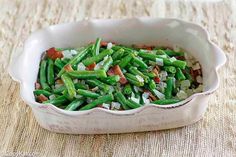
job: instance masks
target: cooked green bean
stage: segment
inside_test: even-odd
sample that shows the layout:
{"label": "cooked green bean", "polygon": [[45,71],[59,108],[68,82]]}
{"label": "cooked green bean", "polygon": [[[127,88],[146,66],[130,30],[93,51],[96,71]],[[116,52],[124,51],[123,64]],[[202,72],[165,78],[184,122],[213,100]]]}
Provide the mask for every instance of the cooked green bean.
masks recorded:
{"label": "cooked green bean", "polygon": [[143,86],[144,84],[144,82],[140,82],[137,78],[137,77],[129,73],[125,73],[125,76],[130,83],[136,86]]}
{"label": "cooked green bean", "polygon": [[50,90],[50,88],[47,82],[46,76],[47,64],[47,60],[42,60],[40,66],[40,78],[39,76],[40,80],[40,83],[43,89],[46,90]]}
{"label": "cooked green bean", "polygon": [[92,55],[95,56],[99,54],[100,47],[101,39],[102,38],[98,38],[97,37],[96,42],[92,50]]}
{"label": "cooked green bean", "polygon": [[123,68],[130,62],[134,55],[132,54],[128,54],[130,55],[125,56],[120,62],[119,64],[120,68]]}
{"label": "cooked green bean", "polygon": [[49,59],[48,61],[47,72],[47,76],[48,84],[50,85],[54,85],[54,81],[55,83],[54,78],[54,64],[53,60]]}
{"label": "cooked green bean", "polygon": [[96,63],[102,60],[103,60],[104,57],[107,56],[111,55],[113,52],[113,50],[111,49],[106,49],[104,50],[99,54],[95,56],[90,57],[82,61],[82,63],[86,66],[87,66],[95,62]]}
{"label": "cooked green bean", "polygon": [[92,102],[86,105],[79,109],[82,110],[88,110],[97,106],[97,105],[113,101],[114,99],[113,95],[111,94],[107,94],[109,95],[102,96],[98,98]]}
{"label": "cooked green bean", "polygon": [[124,95],[120,92],[116,92],[114,95],[115,99],[121,104],[123,109],[125,110],[129,110],[130,108],[126,103],[126,99]]}
{"label": "cooked green bean", "polygon": [[80,99],[76,99],[72,101],[65,109],[65,110],[72,111],[76,110],[77,108],[81,106],[84,102],[84,100]]}
{"label": "cooked green bean", "polygon": [[133,57],[132,62],[134,64],[136,64],[140,67],[144,69],[147,69],[148,68],[147,64],[140,59],[136,57]]}
{"label": "cooked green bean", "polygon": [[35,90],[33,93],[38,96],[38,95],[43,94],[43,95],[48,97],[52,94],[48,91],[46,90],[42,90],[38,89],[40,90]]}
{"label": "cooked green bean", "polygon": [[94,98],[98,98],[100,95],[96,93],[92,92],[88,90],[78,89],[77,92],[78,94],[86,97]]}
{"label": "cooked green bean", "polygon": [[114,61],[119,60],[121,59],[124,53],[124,49],[122,48],[113,53],[112,58]]}
{"label": "cooked green bean", "polygon": [[57,58],[54,63],[57,68],[59,68],[60,71],[64,66],[65,64],[60,60],[62,59]]}
{"label": "cooked green bean", "polygon": [[171,73],[176,73],[176,68],[173,66],[164,66],[164,70]]}
{"label": "cooked green bean", "polygon": [[57,97],[54,99],[48,100],[43,102],[44,104],[48,104],[49,103],[54,105],[58,107],[67,102],[68,102],[68,101],[64,95]]}
{"label": "cooked green bean", "polygon": [[185,76],[180,68],[177,68],[176,70],[176,74],[175,75],[177,80],[185,80],[187,78]]}
{"label": "cooked green bean", "polygon": [[111,56],[109,56],[104,62],[102,68],[104,71],[105,69],[105,72],[110,68],[113,62],[113,60]]}
{"label": "cooked green bean", "polygon": [[73,82],[71,78],[65,73],[66,74],[64,74],[61,76],[62,80],[64,83],[67,89],[69,97],[71,98],[69,99],[73,99],[76,95],[76,90]]}
{"label": "cooked green bean", "polygon": [[97,86],[99,88],[105,92],[108,92],[110,88],[110,86],[98,80],[86,80],[87,83],[95,87]]}
{"label": "cooked green bean", "polygon": [[182,100],[176,99],[159,99],[161,100],[156,100],[151,103],[162,105],[171,104],[172,104],[180,102]]}
{"label": "cooked green bean", "polygon": [[114,76],[109,76],[105,78],[101,78],[101,81],[110,85],[115,85],[118,81],[119,83],[120,77],[119,75],[112,75]]}
{"label": "cooked green bean", "polygon": [[128,71],[134,75],[138,75],[142,77],[147,84],[148,80],[150,79],[146,76],[140,71],[135,67],[131,67],[127,69],[130,70]]}
{"label": "cooked green bean", "polygon": [[165,89],[165,93],[164,91],[165,97],[166,99],[170,99],[172,97],[173,85],[173,78],[169,77],[169,79],[168,77],[166,82],[167,86]]}
{"label": "cooked green bean", "polygon": [[130,108],[134,109],[140,107],[141,107],[141,105],[133,101],[128,99],[127,101],[126,99],[126,103]]}
{"label": "cooked green bean", "polygon": [[132,89],[130,84],[126,84],[123,90],[123,93],[126,95],[130,95],[132,93]]}
{"label": "cooked green bean", "polygon": [[150,89],[156,89],[156,82],[155,84],[154,80],[150,80],[148,84]]}
{"label": "cooked green bean", "polygon": [[107,77],[105,70],[98,70],[92,71],[83,70],[79,70],[75,71],[71,71],[66,73],[72,77],[74,77],[80,79],[92,79],[99,78],[103,78]]}

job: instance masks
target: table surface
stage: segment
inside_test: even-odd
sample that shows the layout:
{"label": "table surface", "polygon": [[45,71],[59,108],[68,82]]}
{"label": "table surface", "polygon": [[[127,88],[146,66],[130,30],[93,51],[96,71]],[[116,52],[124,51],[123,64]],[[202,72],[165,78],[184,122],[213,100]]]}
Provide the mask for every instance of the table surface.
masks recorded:
{"label": "table surface", "polygon": [[[105,156],[119,156],[123,157],[140,156],[226,156],[236,156],[236,94],[235,90],[236,84],[236,77],[235,50],[234,46],[236,42],[236,1],[232,0],[211,2],[207,2],[202,0],[182,1],[161,0],[157,1],[153,0],[118,0],[114,1],[110,0],[78,0],[72,1],[22,0],[0,0],[0,93],[0,156],[12,155],[25,156],[23,155],[40,156]],[[194,22],[204,26],[210,33],[211,39],[223,49],[226,55],[228,60],[225,66],[219,70],[221,80],[221,84],[219,88],[210,98],[208,110],[202,119],[196,123],[182,128],[168,130],[137,133],[106,135],[71,135],[52,133],[40,127],[37,123],[30,108],[23,102],[19,95],[19,85],[10,78],[7,71],[11,54],[23,51],[23,42],[26,40],[30,33],[40,28],[54,24],[96,18],[117,18],[140,17],[140,16],[159,17],[175,17]]]}

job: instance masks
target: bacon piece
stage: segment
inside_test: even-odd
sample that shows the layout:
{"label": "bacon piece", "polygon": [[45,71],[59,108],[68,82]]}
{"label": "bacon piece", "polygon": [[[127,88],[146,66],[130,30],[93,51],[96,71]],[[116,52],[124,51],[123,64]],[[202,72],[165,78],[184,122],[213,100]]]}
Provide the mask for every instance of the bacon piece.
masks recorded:
{"label": "bacon piece", "polygon": [[86,67],[86,70],[94,70],[94,69],[96,65],[95,61],[94,63],[91,64]]}
{"label": "bacon piece", "polygon": [[68,71],[73,71],[73,69],[70,64],[68,64],[64,67],[65,71],[70,72]]}
{"label": "bacon piece", "polygon": [[41,87],[40,83],[36,82],[35,85],[35,89],[41,89]]}
{"label": "bacon piece", "polygon": [[154,79],[153,79],[156,83],[160,83],[160,81],[161,81],[159,77],[154,77]]}
{"label": "bacon piece", "polygon": [[62,52],[60,51],[58,51],[53,47],[51,48],[46,51],[47,55],[47,57],[52,59],[55,60],[58,58],[62,58],[63,56]]}
{"label": "bacon piece", "polygon": [[43,102],[48,100],[48,98],[42,94],[41,94],[38,96],[37,97],[38,102],[42,103]]}
{"label": "bacon piece", "polygon": [[145,89],[144,88],[144,92],[150,93],[149,94],[149,99],[150,97],[152,101],[158,100],[157,99],[149,90]]}
{"label": "bacon piece", "polygon": [[119,65],[116,65],[113,67],[112,68],[115,75],[119,75],[120,77],[119,83],[120,82],[122,84],[126,84],[128,82],[120,68]]}

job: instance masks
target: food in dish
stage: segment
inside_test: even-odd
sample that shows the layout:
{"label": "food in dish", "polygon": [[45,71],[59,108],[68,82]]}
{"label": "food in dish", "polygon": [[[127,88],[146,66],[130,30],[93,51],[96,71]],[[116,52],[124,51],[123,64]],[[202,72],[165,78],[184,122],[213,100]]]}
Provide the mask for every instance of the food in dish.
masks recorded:
{"label": "food in dish", "polygon": [[50,48],[43,54],[34,93],[37,102],[48,104],[52,104],[62,109],[73,111],[78,110],[88,110],[96,107],[100,107],[112,110],[126,110],[138,108],[144,105],[153,104],[163,105],[176,103],[186,98],[195,93],[202,92],[203,88],[202,81],[202,73],[200,63],[196,61],[193,57],[188,55],[185,51],[177,47],[173,49],[165,47],[160,47],[139,45],[126,46],[117,44],[110,42],[103,42],[99,37],[95,43],[89,44],[87,46],[78,48]]}

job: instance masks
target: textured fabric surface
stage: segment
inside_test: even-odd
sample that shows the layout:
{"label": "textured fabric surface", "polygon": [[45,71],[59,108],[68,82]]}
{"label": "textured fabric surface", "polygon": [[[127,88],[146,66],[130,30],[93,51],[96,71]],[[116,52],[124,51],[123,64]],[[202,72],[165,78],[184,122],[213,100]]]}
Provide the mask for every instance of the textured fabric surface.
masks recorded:
{"label": "textured fabric surface", "polygon": [[[234,46],[236,42],[236,0],[229,0],[212,2],[205,2],[201,0],[184,1],[170,0],[166,1],[138,0],[68,0],[61,1],[37,0],[0,0],[0,105],[0,156],[22,156],[26,155],[37,156],[48,156],[52,157],[63,156],[104,156],[125,157],[138,156],[142,157],[157,156],[201,156],[205,157],[218,156],[236,156],[236,94],[235,89],[236,85],[235,50]],[[202,120],[192,125],[176,129],[138,133],[107,135],[72,135],[58,134],[50,132],[41,128],[37,123],[30,108],[21,99],[19,93],[19,85],[11,79],[7,72],[8,67],[11,54],[17,52],[22,52],[23,48],[23,42],[26,40],[30,33],[40,28],[54,24],[96,18],[118,18],[137,17],[139,16],[162,17],[175,17],[194,22],[203,25],[210,33],[212,40],[224,50],[228,60],[225,66],[219,70],[221,80],[221,84],[219,88],[210,98],[208,109]]]}

